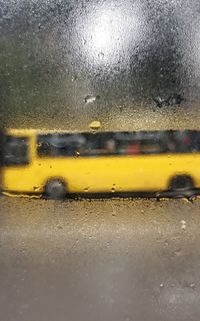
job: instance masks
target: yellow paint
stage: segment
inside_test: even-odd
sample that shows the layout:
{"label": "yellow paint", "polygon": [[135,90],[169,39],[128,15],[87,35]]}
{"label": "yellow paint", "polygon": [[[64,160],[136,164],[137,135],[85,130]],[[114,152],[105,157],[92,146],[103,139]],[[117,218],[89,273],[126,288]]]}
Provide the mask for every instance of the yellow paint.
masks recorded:
{"label": "yellow paint", "polygon": [[[31,161],[29,165],[4,168],[3,174],[4,178],[3,185],[3,189],[7,192],[12,191],[24,193],[36,193],[41,194],[47,181],[51,178],[59,178],[66,182],[68,193],[84,193],[138,191],[157,191],[168,190],[171,178],[177,175],[186,174],[191,176],[194,181],[195,187],[200,188],[200,154],[182,154],[166,155],[168,154],[152,155],[124,156],[94,157],[58,158],[39,158],[36,153],[36,131],[32,130],[14,130],[8,132],[13,135],[22,136],[27,135],[30,139],[30,145],[29,154]],[[39,133],[46,133],[40,131]]]}

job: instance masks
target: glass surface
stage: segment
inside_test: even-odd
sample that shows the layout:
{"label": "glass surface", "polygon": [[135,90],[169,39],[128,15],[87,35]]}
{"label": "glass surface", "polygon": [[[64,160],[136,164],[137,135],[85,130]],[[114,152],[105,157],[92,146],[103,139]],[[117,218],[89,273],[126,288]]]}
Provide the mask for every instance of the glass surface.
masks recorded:
{"label": "glass surface", "polygon": [[194,321],[200,320],[200,258],[199,254],[200,230],[200,54],[200,0],[0,0],[0,191],[0,320],[5,321]]}
{"label": "glass surface", "polygon": [[102,1],[94,0],[88,1],[44,0],[36,1],[9,0],[1,2],[1,17],[0,21],[1,33],[0,42],[1,52],[0,56],[1,116],[2,125],[9,127],[58,128],[87,130],[91,121],[100,120],[104,129],[111,130],[186,129],[199,129],[199,15],[200,5],[198,0],[193,0],[189,3],[182,0],[173,1],[169,0],[151,1],[144,0],[132,1]]}

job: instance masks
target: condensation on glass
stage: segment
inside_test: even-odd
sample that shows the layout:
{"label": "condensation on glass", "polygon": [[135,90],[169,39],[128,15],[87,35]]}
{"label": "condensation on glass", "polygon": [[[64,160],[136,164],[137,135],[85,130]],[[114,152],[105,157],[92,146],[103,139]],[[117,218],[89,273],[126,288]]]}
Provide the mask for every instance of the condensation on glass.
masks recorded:
{"label": "condensation on glass", "polygon": [[20,1],[1,1],[0,24],[1,31],[0,42],[1,51],[0,78],[1,93],[0,95],[2,123],[7,127],[61,128],[87,130],[89,122],[99,119],[106,130],[117,130],[199,129],[199,98],[200,61],[199,16],[200,4],[198,0],[187,2],[182,0],[174,1],[119,0],[67,1],[62,0]]}

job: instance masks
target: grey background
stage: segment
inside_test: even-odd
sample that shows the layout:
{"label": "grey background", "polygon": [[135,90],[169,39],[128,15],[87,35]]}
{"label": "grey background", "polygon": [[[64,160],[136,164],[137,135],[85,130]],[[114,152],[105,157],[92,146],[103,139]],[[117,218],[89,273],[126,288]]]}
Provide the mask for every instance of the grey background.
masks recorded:
{"label": "grey background", "polygon": [[[139,0],[113,1],[109,0],[73,1],[59,0],[55,1],[35,0],[0,0],[0,89],[1,119],[2,125],[15,127],[78,128],[85,129],[92,120],[101,120],[104,129],[144,129],[198,127],[199,112],[200,38],[199,34],[200,14],[200,4],[198,0],[187,1],[181,0]],[[153,99],[159,97],[164,100],[175,93],[184,99],[180,105],[174,104],[158,108]],[[97,99],[87,100],[88,95]]]}

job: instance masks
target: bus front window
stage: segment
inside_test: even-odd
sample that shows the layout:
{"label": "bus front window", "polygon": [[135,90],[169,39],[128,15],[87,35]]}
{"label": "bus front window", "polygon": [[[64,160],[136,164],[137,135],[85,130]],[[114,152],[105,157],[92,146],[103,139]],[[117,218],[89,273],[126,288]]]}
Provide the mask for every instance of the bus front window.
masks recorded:
{"label": "bus front window", "polygon": [[26,137],[22,137],[6,136],[5,140],[4,149],[4,164],[5,166],[20,165],[25,165],[29,163],[28,154],[28,138]]}

